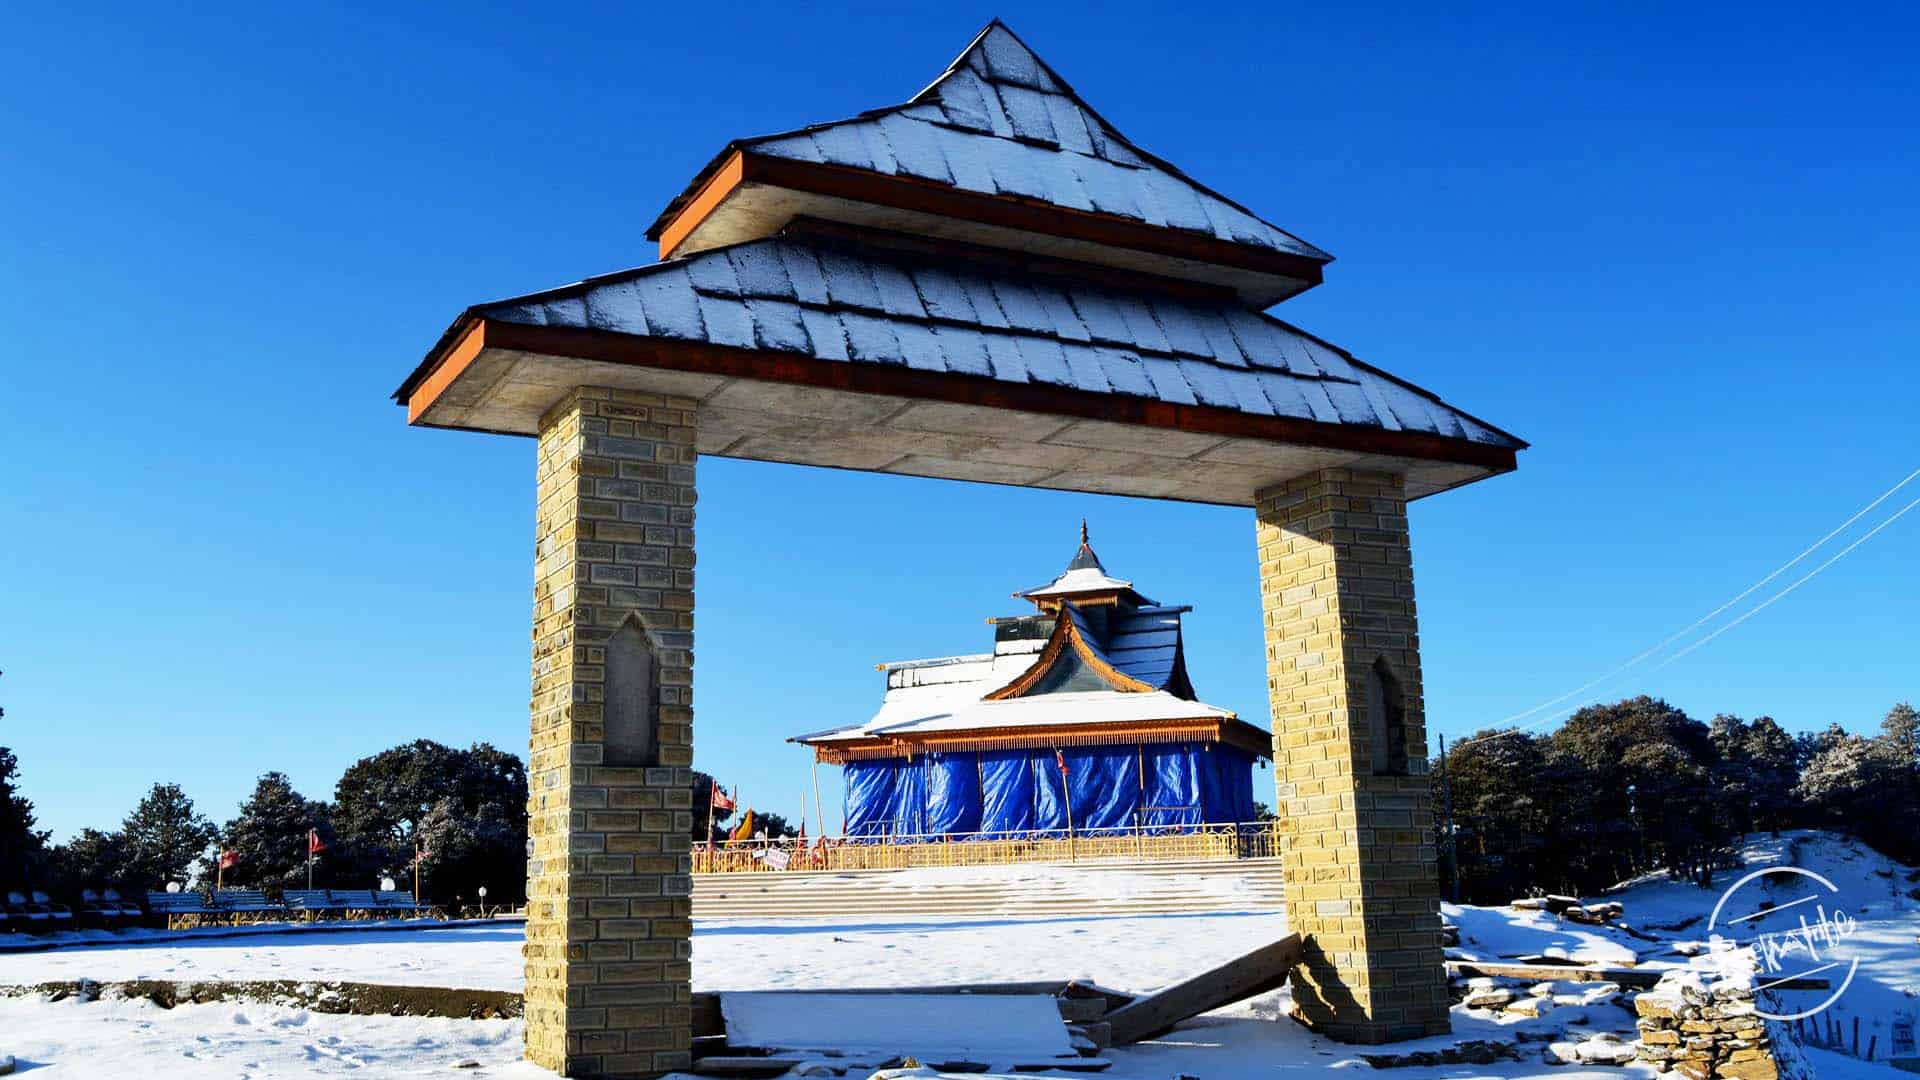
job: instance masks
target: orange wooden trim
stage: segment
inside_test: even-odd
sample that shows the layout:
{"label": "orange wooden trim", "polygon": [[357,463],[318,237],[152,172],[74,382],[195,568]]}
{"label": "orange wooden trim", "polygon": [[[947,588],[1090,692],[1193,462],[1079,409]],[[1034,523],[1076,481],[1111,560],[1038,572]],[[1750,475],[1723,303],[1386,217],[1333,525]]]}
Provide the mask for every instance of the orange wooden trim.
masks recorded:
{"label": "orange wooden trim", "polygon": [[486,347],[488,321],[475,318],[444,353],[442,361],[413,391],[406,400],[409,424],[418,423],[431,405],[473,362]]}
{"label": "orange wooden trim", "polygon": [[1156,688],[1116,669],[1086,641],[1063,604],[1058,610],[1055,628],[1035,663],[1009,684],[984,696],[982,700],[1006,700],[1021,697],[1050,670],[1069,644],[1080,658],[1117,691],[1131,693],[1151,692]]}
{"label": "orange wooden trim", "polygon": [[1024,693],[1054,664],[1065,647],[1072,621],[1064,612],[1057,612],[1055,625],[1046,644],[1033,664],[1025,671],[1003,687],[984,695],[983,700],[1002,700],[1017,697]]}
{"label": "orange wooden trim", "polygon": [[1197,232],[1151,225],[1110,214],[1064,207],[1025,197],[973,192],[938,182],[840,165],[799,161],[735,150],[694,198],[678,210],[660,230],[660,257],[667,258],[742,183],[753,183],[1118,248],[1123,248],[1294,279],[1308,288],[1322,283],[1324,260],[1225,240]]}
{"label": "orange wooden trim", "polygon": [[[864,363],[828,363],[806,356],[688,341],[641,337],[597,329],[526,325],[473,317],[486,346],[618,364],[695,372],[880,395],[1013,410],[1396,457],[1473,465],[1499,474],[1518,467],[1515,450],[1447,436],[1244,413],[1220,407],[1181,404],[1030,383],[1010,383],[990,378]],[[455,326],[399,391],[415,423],[457,373],[441,375],[457,361],[461,331]]]}
{"label": "orange wooden trim", "polygon": [[1071,595],[1073,605],[1083,607],[1118,606],[1122,590],[1082,593],[1049,593],[1042,590],[1039,595],[1023,594],[1015,594],[1016,598],[1028,599],[1037,604],[1042,610],[1051,611],[1058,610],[1066,596]]}
{"label": "orange wooden trim", "polygon": [[817,763],[839,764],[851,761],[915,756],[931,752],[960,752],[980,750],[1177,743],[1182,742],[1214,742],[1240,749],[1259,758],[1273,758],[1271,734],[1237,719],[1201,717],[1122,724],[1036,725],[1031,727],[970,729],[891,738],[874,738],[812,745]]}
{"label": "orange wooden trim", "polygon": [[734,149],[689,202],[662,230],[659,237],[660,259],[668,259],[690,233],[744,182],[746,171],[743,155]]}

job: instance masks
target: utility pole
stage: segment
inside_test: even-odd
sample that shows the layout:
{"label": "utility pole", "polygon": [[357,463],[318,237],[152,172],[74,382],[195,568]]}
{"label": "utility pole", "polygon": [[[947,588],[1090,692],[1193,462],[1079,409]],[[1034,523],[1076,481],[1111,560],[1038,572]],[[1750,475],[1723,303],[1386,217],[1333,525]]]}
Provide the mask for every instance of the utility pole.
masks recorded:
{"label": "utility pole", "polygon": [[1460,902],[1459,871],[1451,795],[1450,778],[1445,737],[1443,733],[1439,737],[1444,814],[1451,883],[1451,900],[1456,904]]}

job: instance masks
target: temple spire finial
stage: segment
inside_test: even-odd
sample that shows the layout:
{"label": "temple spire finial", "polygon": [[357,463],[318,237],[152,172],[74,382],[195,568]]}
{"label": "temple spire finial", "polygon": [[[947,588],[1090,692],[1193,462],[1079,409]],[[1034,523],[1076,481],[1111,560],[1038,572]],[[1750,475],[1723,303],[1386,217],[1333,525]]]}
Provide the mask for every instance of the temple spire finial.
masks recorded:
{"label": "temple spire finial", "polygon": [[1089,533],[1087,520],[1083,517],[1080,527],[1080,541],[1083,546],[1089,544]]}

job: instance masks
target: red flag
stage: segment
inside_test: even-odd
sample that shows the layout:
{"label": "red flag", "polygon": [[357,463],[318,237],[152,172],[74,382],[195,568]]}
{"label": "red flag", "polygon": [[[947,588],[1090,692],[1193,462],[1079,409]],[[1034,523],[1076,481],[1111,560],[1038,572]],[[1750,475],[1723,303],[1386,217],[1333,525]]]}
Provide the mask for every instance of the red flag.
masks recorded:
{"label": "red flag", "polygon": [[310,829],[308,840],[308,855],[315,855],[325,850],[327,845],[322,842],[318,834],[317,829]]}
{"label": "red flag", "polygon": [[237,852],[223,849],[218,856],[218,869],[225,869],[234,867],[237,863],[238,859]]}
{"label": "red flag", "polygon": [[713,810],[717,812],[730,812],[736,809],[736,802],[718,783],[712,784],[711,803]]}
{"label": "red flag", "polygon": [[429,849],[425,847],[421,847],[416,850],[416,857],[415,862],[422,863],[429,857],[431,853]]}
{"label": "red flag", "polygon": [[1064,779],[1068,774],[1068,767],[1063,755],[1060,750],[1056,749],[1055,753],[1057,766]]}

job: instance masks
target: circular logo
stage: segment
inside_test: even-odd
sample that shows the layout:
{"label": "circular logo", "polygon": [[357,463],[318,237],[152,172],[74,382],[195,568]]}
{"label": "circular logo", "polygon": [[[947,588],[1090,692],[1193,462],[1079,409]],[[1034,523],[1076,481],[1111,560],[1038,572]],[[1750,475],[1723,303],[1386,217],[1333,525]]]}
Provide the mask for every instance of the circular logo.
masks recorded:
{"label": "circular logo", "polygon": [[[1792,1021],[1821,1012],[1840,998],[1857,972],[1859,957],[1847,955],[1846,943],[1857,927],[1856,920],[1838,904],[1839,890],[1830,880],[1815,872],[1795,867],[1772,867],[1755,870],[1738,880],[1722,894],[1709,919],[1708,930],[1713,948],[1752,947],[1756,963],[1756,991],[1804,989],[1794,983],[1826,976],[1827,985],[1839,984],[1815,1006],[1796,1012],[1775,1014],[1755,1005],[1758,1015],[1776,1021]],[[1791,894],[1776,901],[1777,893]]]}

